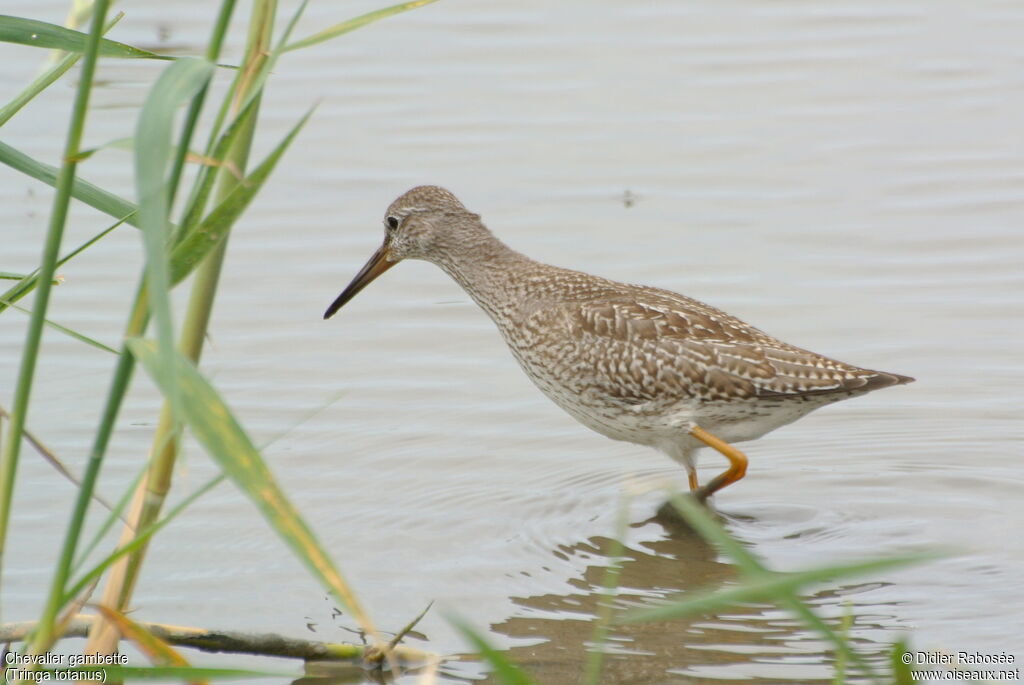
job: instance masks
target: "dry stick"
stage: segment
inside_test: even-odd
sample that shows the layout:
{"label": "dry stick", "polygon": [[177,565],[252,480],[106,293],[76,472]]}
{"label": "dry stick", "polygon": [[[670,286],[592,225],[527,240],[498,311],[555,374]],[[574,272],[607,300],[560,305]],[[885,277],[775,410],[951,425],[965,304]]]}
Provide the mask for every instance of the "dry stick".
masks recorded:
{"label": "dry stick", "polygon": [[[194,648],[206,652],[221,652],[313,660],[361,661],[367,656],[372,656],[374,647],[344,643],[333,643],[291,638],[272,633],[248,633],[237,631],[213,631],[196,627],[176,626],[156,623],[138,622],[140,626],[169,644]],[[411,667],[440,660],[439,655],[403,645],[395,645],[390,652],[399,659],[403,666]],[[23,641],[36,626],[35,620],[0,625],[0,643]],[[63,630],[63,637],[86,637],[96,620],[95,615],[79,614],[66,623]]]}
{"label": "dry stick", "polygon": [[[433,605],[432,600],[418,616],[403,628],[387,643],[376,643],[366,648],[363,658],[366,663],[382,666],[385,659],[391,661],[390,656],[395,654],[401,640],[414,629],[417,624],[422,620]],[[392,662],[392,666],[397,665]]]}

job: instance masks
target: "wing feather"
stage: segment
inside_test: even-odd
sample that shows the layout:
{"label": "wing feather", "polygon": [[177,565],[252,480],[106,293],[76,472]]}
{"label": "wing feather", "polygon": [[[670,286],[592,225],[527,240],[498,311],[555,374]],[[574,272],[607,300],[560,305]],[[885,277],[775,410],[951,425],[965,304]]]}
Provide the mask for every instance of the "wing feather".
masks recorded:
{"label": "wing feather", "polygon": [[643,288],[641,294],[618,297],[606,292],[594,297],[540,307],[533,311],[526,322],[541,336],[547,326],[568,326],[572,346],[560,351],[585,391],[599,392],[631,404],[658,399],[694,399],[702,401],[863,391],[910,380],[903,377],[859,368],[786,344],[726,313],[690,298],[654,288]]}

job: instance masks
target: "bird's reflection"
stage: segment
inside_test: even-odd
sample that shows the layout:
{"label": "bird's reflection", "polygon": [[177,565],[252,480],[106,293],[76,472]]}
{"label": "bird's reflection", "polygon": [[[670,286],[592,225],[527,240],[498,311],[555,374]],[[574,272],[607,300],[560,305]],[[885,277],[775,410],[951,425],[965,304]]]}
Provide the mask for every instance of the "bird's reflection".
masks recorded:
{"label": "bird's reflection", "polygon": [[[823,683],[835,681],[836,668],[831,647],[783,609],[770,604],[746,603],[715,615],[696,615],[670,621],[611,625],[599,682],[642,685],[747,682]],[[518,614],[490,627],[517,643],[505,655],[543,685],[577,685],[585,672],[591,649],[613,540],[598,536],[573,545],[560,546],[551,552],[558,557],[583,559],[589,562],[580,576],[569,581],[575,592],[511,598],[521,609]],[[739,580],[738,568],[727,562],[668,507],[663,507],[654,517],[633,525],[629,538],[648,540],[631,544],[624,550],[614,603],[618,614],[690,592],[728,587]],[[882,640],[852,639],[853,646],[869,660],[882,661],[890,648],[891,634],[886,628],[897,623],[888,606],[872,605],[870,617],[856,616],[852,628],[857,635],[883,635]],[[804,599],[837,631],[844,616],[858,613],[847,605],[858,591],[880,587],[874,583],[853,585],[818,592]],[[391,682],[390,671],[368,673],[354,665],[331,665],[327,671],[312,670],[297,683],[360,683]],[[465,673],[442,666],[438,682],[467,682]],[[731,516],[725,524],[732,529],[750,522]],[[853,673],[843,682],[859,682]],[[501,682],[492,676],[484,682]]]}
{"label": "bird's reflection", "polygon": [[[695,615],[667,622],[612,625],[602,669],[601,683],[702,683],[759,680],[766,682],[831,682],[835,675],[830,648],[789,614],[770,604],[745,604],[715,616]],[[577,684],[585,670],[598,613],[610,539],[593,538],[575,545],[560,547],[555,554],[598,559],[571,583],[579,591],[561,595],[550,594],[512,599],[523,609],[519,614],[492,626],[492,630],[519,641],[532,640],[531,644],[513,647],[507,655],[544,685]],[[739,576],[736,567],[720,559],[719,554],[680,519],[664,510],[633,528],[661,527],[655,541],[629,545],[624,554],[615,607],[621,612],[694,590],[714,589],[732,584]],[[860,587],[849,586],[816,594],[806,599],[815,608],[831,608],[829,623],[838,630],[846,598]],[[856,645],[863,655],[881,658],[889,647],[888,643],[866,643],[861,639]],[[875,608],[871,623],[858,619],[855,625],[862,634],[865,628],[883,628],[876,621],[892,623]]]}

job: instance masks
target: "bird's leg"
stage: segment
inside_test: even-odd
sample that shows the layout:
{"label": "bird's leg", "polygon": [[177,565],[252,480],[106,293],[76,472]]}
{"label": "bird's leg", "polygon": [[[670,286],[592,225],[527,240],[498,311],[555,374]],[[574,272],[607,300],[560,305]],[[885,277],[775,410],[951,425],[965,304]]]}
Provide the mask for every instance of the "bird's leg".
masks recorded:
{"label": "bird's leg", "polygon": [[[697,426],[693,426],[689,431],[690,435],[708,446],[713,448],[725,456],[730,462],[729,468],[702,487],[696,489],[695,496],[702,502],[719,490],[743,478],[746,472],[748,461],[747,456],[730,444]],[[696,480],[695,475],[691,473],[691,489]]]}
{"label": "bird's leg", "polygon": [[699,484],[696,470],[694,466],[688,464],[687,471],[690,491],[692,492],[697,490],[699,488]]}

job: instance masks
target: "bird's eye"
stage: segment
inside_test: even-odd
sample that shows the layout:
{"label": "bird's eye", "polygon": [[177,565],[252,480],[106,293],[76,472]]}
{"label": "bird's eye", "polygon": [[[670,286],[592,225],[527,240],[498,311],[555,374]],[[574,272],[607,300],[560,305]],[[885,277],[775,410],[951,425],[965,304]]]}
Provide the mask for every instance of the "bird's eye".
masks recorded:
{"label": "bird's eye", "polygon": [[398,228],[399,224],[398,218],[394,216],[388,216],[386,220],[388,227],[393,230]]}

